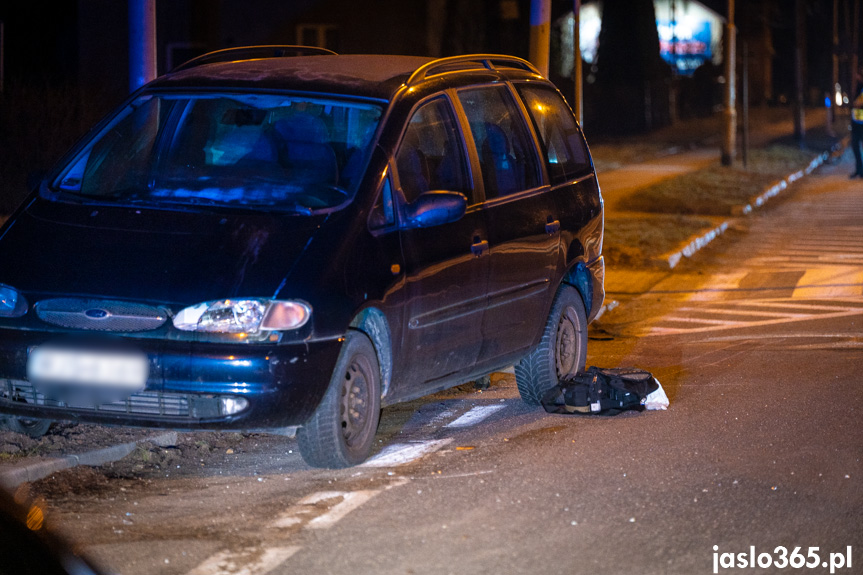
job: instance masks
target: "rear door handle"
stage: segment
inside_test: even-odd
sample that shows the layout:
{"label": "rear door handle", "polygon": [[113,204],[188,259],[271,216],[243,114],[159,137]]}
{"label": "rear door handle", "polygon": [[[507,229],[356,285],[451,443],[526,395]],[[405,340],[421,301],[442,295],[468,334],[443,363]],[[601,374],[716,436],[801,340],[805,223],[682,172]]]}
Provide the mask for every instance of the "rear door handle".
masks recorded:
{"label": "rear door handle", "polygon": [[556,234],[560,229],[561,225],[559,220],[552,220],[551,216],[547,219],[549,220],[545,227],[546,233],[550,235]]}
{"label": "rear door handle", "polygon": [[471,246],[471,251],[475,256],[480,257],[489,250],[488,240],[481,240],[477,235],[474,239],[474,242]]}

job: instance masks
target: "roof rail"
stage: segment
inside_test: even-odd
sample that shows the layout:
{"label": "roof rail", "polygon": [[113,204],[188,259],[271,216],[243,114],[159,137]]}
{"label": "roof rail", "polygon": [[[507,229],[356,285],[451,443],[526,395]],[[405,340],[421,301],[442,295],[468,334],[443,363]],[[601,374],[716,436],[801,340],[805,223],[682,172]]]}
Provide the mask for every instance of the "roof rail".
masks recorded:
{"label": "roof rail", "polygon": [[[541,75],[539,71],[528,61],[514,56],[494,54],[474,54],[440,58],[429,62],[414,71],[406,83],[408,87],[418,84],[430,76],[457,70],[459,64],[466,64],[459,69],[469,69],[479,67],[494,71],[497,67],[515,67]],[[433,70],[443,68],[437,72]]]}
{"label": "roof rail", "polygon": [[231,48],[210,52],[187,61],[173,68],[171,72],[185,70],[206,64],[245,60],[318,55],[336,55],[333,51],[323,48],[309,46],[289,45],[264,45],[260,46],[248,46]]}

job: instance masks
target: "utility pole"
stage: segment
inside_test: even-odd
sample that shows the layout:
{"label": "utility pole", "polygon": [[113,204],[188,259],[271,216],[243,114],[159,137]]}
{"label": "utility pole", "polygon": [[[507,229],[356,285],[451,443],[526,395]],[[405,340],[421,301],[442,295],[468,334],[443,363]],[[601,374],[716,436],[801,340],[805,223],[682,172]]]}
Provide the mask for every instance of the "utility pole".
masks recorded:
{"label": "utility pole", "polygon": [[5,26],[3,21],[0,21],[0,94],[3,94],[4,90],[5,82]]}
{"label": "utility pole", "polygon": [[579,125],[583,127],[583,96],[582,73],[582,57],[580,47],[580,16],[581,0],[574,0],[573,45],[574,43],[573,68],[574,90],[573,110]]}
{"label": "utility pole", "polygon": [[677,13],[675,0],[670,0],[670,18],[671,38],[670,47],[672,63],[669,96],[669,118],[672,125],[677,123],[678,119],[677,110],[678,70],[678,55],[677,46],[678,42],[677,31]]}
{"label": "utility pole", "polygon": [[744,40],[742,45],[743,53],[742,80],[742,126],[743,130],[742,153],[742,159],[744,170],[748,167],[749,148],[750,144],[749,130],[749,55],[748,42]]}
{"label": "utility pole", "polygon": [[[803,69],[805,54],[805,33],[804,0],[795,0],[795,16],[796,24],[794,60],[795,91],[794,104],[794,138],[802,147],[805,140],[805,118],[804,93],[804,73]],[[838,74],[838,64],[835,64],[835,73]]]}
{"label": "utility pole", "polygon": [[[833,0],[833,23],[832,46],[832,92],[831,97],[835,98],[835,94],[840,93],[839,74],[839,41],[838,10],[839,12],[838,0]],[[839,100],[835,101],[835,107],[841,106],[841,95]]]}
{"label": "utility pole", "polygon": [[550,34],[551,4],[551,0],[531,0],[530,25],[530,41],[529,59],[544,77],[548,77],[549,69]]}
{"label": "utility pole", "polygon": [[134,91],[155,78],[157,74],[156,59],[156,0],[128,0],[129,51],[129,81],[130,91]]}
{"label": "utility pole", "polygon": [[850,92],[849,96],[852,101],[856,97],[858,88],[858,69],[859,63],[858,59],[859,41],[860,7],[860,0],[854,0],[853,11],[853,21],[850,64],[851,68],[850,85]]}
{"label": "utility pole", "polygon": [[721,162],[723,166],[731,166],[735,155],[737,118],[736,107],[736,85],[735,76],[736,52],[735,48],[736,38],[736,28],[734,22],[734,0],[728,0],[728,16],[725,33],[724,58],[725,77],[726,81],[724,99],[724,135],[721,153]]}

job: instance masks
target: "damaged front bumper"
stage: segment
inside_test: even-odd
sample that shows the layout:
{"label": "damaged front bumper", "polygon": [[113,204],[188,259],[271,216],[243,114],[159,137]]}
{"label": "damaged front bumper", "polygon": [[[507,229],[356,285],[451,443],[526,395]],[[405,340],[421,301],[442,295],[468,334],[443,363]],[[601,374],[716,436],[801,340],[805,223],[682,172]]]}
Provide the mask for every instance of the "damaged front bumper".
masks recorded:
{"label": "damaged front bumper", "polygon": [[325,393],[342,345],[342,338],[287,344],[235,344],[123,338],[123,344],[146,355],[150,372],[143,387],[107,401],[99,399],[84,400],[80,394],[73,399],[53,395],[27,378],[27,363],[30,352],[47,340],[50,334],[0,329],[0,413],[18,417],[178,429],[244,430],[278,428],[303,424],[317,407]]}

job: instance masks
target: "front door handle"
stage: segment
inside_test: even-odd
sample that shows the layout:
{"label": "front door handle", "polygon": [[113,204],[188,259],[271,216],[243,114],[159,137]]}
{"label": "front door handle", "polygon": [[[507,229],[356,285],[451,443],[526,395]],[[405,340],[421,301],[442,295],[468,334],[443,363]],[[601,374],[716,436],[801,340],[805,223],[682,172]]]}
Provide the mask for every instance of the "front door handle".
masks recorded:
{"label": "front door handle", "polygon": [[552,220],[551,216],[548,217],[548,222],[545,227],[546,233],[550,235],[556,234],[560,229],[561,225],[559,220]]}
{"label": "front door handle", "polygon": [[474,242],[471,246],[471,251],[476,257],[480,257],[489,250],[488,240],[480,240],[479,236],[474,237]]}

